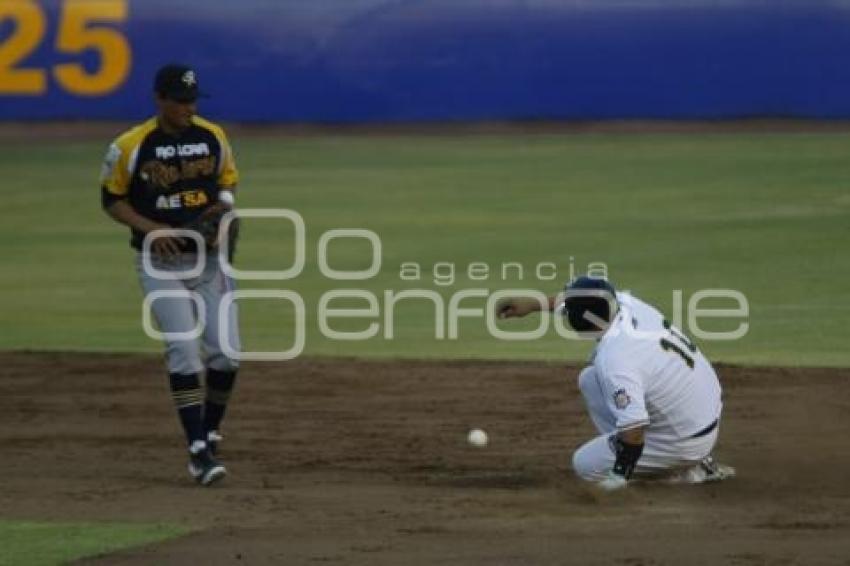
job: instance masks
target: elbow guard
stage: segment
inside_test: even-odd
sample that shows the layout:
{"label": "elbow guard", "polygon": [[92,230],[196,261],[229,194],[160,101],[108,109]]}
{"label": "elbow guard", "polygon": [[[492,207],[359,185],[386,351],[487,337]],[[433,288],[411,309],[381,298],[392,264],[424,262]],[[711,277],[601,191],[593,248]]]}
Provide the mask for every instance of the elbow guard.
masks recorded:
{"label": "elbow guard", "polygon": [[623,442],[616,434],[611,437],[611,444],[616,456],[613,473],[629,479],[633,472],[637,462],[643,452],[644,444],[635,445]]}

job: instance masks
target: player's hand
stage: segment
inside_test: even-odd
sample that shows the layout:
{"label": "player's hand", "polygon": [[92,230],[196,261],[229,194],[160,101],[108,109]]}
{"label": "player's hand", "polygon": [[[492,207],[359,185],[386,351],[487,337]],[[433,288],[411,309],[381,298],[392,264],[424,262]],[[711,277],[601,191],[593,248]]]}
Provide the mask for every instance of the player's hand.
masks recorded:
{"label": "player's hand", "polygon": [[[181,247],[184,243],[184,239],[174,236],[162,235],[154,238],[151,244],[151,248],[154,253],[164,258],[170,259],[181,254]],[[158,230],[170,230],[169,226],[164,225],[156,229]]]}
{"label": "player's hand", "polygon": [[597,484],[601,489],[608,492],[615,491],[625,488],[628,484],[628,480],[622,476],[611,471],[610,471],[606,477]]}
{"label": "player's hand", "polygon": [[540,304],[536,299],[528,297],[509,297],[499,301],[496,306],[496,313],[498,318],[502,319],[514,317],[523,317],[532,312],[536,312],[541,310]]}

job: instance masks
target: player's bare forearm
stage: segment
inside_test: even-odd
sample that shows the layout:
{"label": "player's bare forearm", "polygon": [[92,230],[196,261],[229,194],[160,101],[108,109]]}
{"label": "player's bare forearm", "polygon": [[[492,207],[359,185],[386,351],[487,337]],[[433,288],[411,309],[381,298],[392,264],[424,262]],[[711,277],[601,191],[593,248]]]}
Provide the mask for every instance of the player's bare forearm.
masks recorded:
{"label": "player's bare forearm", "polygon": [[166,227],[141,215],[125,200],[118,200],[109,205],[105,210],[110,217],[117,222],[125,225],[145,234],[155,230]]}
{"label": "player's bare forearm", "polygon": [[619,438],[625,443],[633,445],[640,445],[644,443],[644,433],[645,427],[638,427],[621,431],[618,434]]}
{"label": "player's bare forearm", "polygon": [[[544,310],[544,305],[536,299],[531,297],[511,297],[499,301],[496,308],[499,318],[523,317],[531,313]],[[556,308],[557,296],[552,296],[547,298],[545,306],[547,311],[552,311]]]}
{"label": "player's bare forearm", "polygon": [[[106,213],[115,221],[130,227],[144,234],[157,230],[166,229],[171,227],[156,222],[140,214],[125,200],[119,200],[114,202],[105,208]],[[179,254],[182,239],[173,237],[157,237],[152,243],[152,247],[155,253],[168,257]]]}

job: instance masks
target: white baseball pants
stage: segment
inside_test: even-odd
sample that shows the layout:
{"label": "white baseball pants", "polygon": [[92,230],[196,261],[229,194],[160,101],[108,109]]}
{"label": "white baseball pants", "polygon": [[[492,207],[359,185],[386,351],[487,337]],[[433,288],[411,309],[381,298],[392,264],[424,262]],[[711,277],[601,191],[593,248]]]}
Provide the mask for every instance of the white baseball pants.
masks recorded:
{"label": "white baseball pants", "polygon": [[[192,278],[164,279],[156,277],[145,269],[142,253],[136,255],[136,267],[142,289],[147,298],[153,293],[165,293],[169,295],[158,298],[149,304],[161,332],[173,334],[190,332],[199,322],[198,308],[203,307],[205,316],[200,322],[202,329],[200,340],[189,338],[166,338],[166,362],[170,373],[190,374],[201,372],[205,366],[222,371],[233,371],[239,366],[238,361],[229,357],[223,352],[220,323],[223,313],[220,308],[225,294],[235,289],[233,280],[223,273],[217,252],[208,252],[200,275]],[[165,261],[155,256],[151,257],[151,264],[155,269],[165,272],[183,272],[193,269],[198,257],[193,254],[183,254],[173,261]],[[240,346],[237,302],[230,302],[227,313],[225,330],[230,347],[238,351]]]}
{"label": "white baseball pants", "polygon": [[[582,445],[573,455],[573,469],[578,476],[589,481],[597,481],[603,479],[613,467],[615,460],[615,455],[608,438],[616,432],[615,418],[606,405],[594,366],[583,369],[579,376],[578,384],[585,401],[589,414],[600,435]],[[708,434],[697,438],[679,438],[670,430],[655,430],[651,423],[645,432],[645,442],[644,449],[635,469],[635,475],[658,475],[668,471],[691,466],[710,454],[718,438],[719,426]]]}

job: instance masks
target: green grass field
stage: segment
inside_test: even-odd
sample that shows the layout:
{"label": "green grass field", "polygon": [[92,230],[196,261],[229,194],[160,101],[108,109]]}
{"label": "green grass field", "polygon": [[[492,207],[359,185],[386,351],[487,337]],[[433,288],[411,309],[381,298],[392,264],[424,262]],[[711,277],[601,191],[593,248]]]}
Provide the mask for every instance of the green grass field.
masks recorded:
{"label": "green grass field", "polygon": [[189,529],[168,525],[154,525],[91,523],[73,523],[19,522],[0,520],[0,566],[15,566],[19,565],[38,566],[65,563],[82,557],[113,552],[124,548],[159,542],[189,533]]}
{"label": "green grass field", "polygon": [[[423,299],[402,301],[395,308],[393,339],[384,339],[384,320],[333,320],[333,329],[365,329],[371,321],[380,323],[378,337],[365,341],[334,341],[319,334],[315,309],[321,294],[335,288],[360,288],[375,293],[384,316],[384,290],[422,289],[436,291],[446,299],[463,288],[533,288],[555,293],[570,275],[570,265],[579,273],[591,262],[605,263],[611,280],[673,315],[673,290],[682,289],[685,303],[699,289],[726,288],[742,291],[749,301],[749,334],[737,341],[698,341],[713,360],[750,364],[847,366],[850,358],[841,336],[850,316],[850,308],[842,298],[850,268],[844,248],[848,241],[848,136],[839,134],[592,135],[443,136],[343,136],[234,139],[242,177],[239,207],[289,208],[302,214],[307,227],[306,266],[301,277],[285,282],[242,281],[240,288],[286,288],[303,295],[307,309],[306,354],[362,357],[582,359],[589,345],[561,339],[551,330],[543,340],[507,342],[490,337],[482,319],[462,319],[458,339],[434,339],[435,309]],[[125,231],[100,212],[97,178],[100,162],[108,140],[101,143],[4,145],[2,154],[4,221],[0,226],[4,263],[0,280],[0,349],[160,351],[160,345],[143,335],[140,322],[140,296]],[[380,273],[369,280],[337,282],[323,277],[317,268],[317,242],[324,231],[336,228],[366,228],[380,235],[383,251]],[[243,269],[284,269],[293,263],[292,229],[283,221],[248,220],[237,265]],[[291,306],[254,299],[242,303],[241,322],[246,350],[289,349],[294,329]],[[370,249],[365,240],[336,240],[330,247],[330,264],[337,269],[363,269],[371,263]],[[442,262],[455,264],[455,279],[449,287],[435,283],[434,264]],[[422,266],[420,281],[402,281],[399,267],[406,262]],[[474,262],[487,264],[491,272],[485,281],[470,280],[466,268]],[[557,264],[555,280],[538,280],[534,269],[540,262]],[[702,324],[713,331],[734,329],[739,319]],[[539,319],[502,324],[508,330],[531,329]],[[502,263],[517,262],[525,269],[521,280],[513,267],[503,280]],[[460,305],[465,308],[483,307],[484,299],[469,298]],[[362,308],[363,300],[347,305]]]}
{"label": "green grass field", "polygon": [[[850,311],[842,296],[850,270],[843,247],[848,243],[848,136],[833,134],[737,135],[629,135],[423,136],[343,136],[234,139],[243,176],[240,208],[289,208],[303,215],[307,231],[305,272],[285,282],[242,281],[240,288],[296,290],[306,303],[306,354],[361,357],[579,359],[587,355],[588,344],[561,339],[551,329],[543,339],[506,343],[488,335],[483,319],[462,319],[456,339],[435,339],[435,307],[421,299],[401,301],[394,311],[394,339],[385,339],[385,291],[421,290],[435,292],[447,302],[458,290],[528,288],[555,293],[573,273],[582,273],[591,262],[606,264],[611,280],[674,315],[674,291],[680,290],[685,301],[697,290],[718,288],[739,290],[749,299],[748,334],[738,341],[698,341],[712,360],[747,364],[848,366],[850,355],[841,339]],[[4,261],[0,276],[0,349],[128,351],[160,351],[161,345],[145,337],[140,326],[140,295],[125,231],[100,211],[97,174],[107,139],[101,143],[3,145],[0,155],[5,213],[0,229]],[[0,563],[49,564],[179,535],[178,530],[162,527],[25,523],[0,522]],[[365,281],[330,281],[317,268],[317,242],[325,230],[360,227],[377,232],[383,245],[378,275]],[[340,289],[363,289],[376,295],[380,317],[331,321],[333,329],[362,330],[377,322],[378,336],[366,341],[336,341],[321,336],[315,310],[323,292]],[[288,224],[267,220],[246,221],[237,265],[243,269],[284,269],[293,262],[293,236]],[[241,303],[241,324],[246,350],[289,349],[294,333],[293,309],[284,303],[255,300]],[[336,240],[328,250],[334,269],[364,269],[371,264],[370,247],[362,240]],[[400,266],[415,263],[422,269],[419,280],[402,280]],[[742,322],[736,319],[703,323],[705,329],[730,330]],[[502,324],[504,330],[532,329],[540,318]],[[461,308],[483,307],[484,298],[468,298]],[[364,301],[334,303],[334,307],[364,308]]]}

